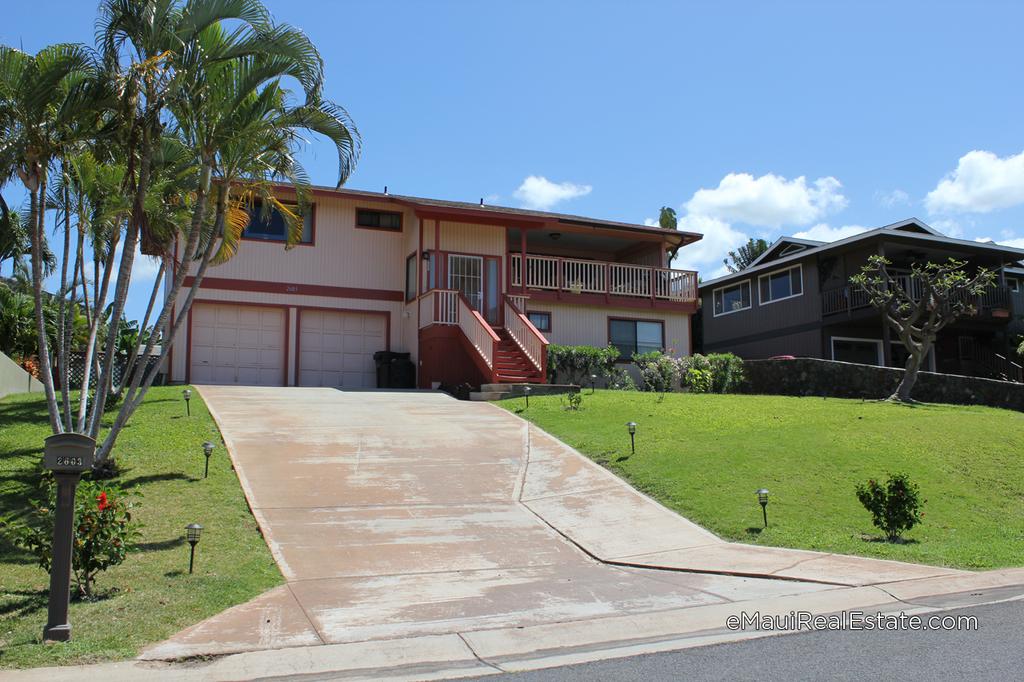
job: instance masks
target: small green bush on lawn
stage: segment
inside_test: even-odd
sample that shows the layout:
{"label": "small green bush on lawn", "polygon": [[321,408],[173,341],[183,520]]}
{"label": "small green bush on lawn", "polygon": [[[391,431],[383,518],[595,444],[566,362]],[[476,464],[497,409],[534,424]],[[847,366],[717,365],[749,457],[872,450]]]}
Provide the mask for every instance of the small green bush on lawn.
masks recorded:
{"label": "small green bush on lawn", "polygon": [[[190,417],[186,417],[180,387],[153,388],[119,438],[115,453],[121,472],[117,480],[128,495],[140,495],[132,516],[141,524],[141,535],[123,563],[100,574],[95,586],[96,600],[72,602],[70,616],[74,636],[70,643],[42,645],[41,636],[46,617],[48,574],[39,567],[36,557],[14,545],[9,537],[0,535],[0,668],[96,662],[134,657],[142,647],[167,638],[183,628],[252,598],[283,581],[249,510],[215,424],[197,392],[193,392]],[[36,496],[44,438],[49,434],[45,403],[37,393],[0,399],[0,515],[25,513]],[[205,529],[197,549],[195,574],[188,575],[188,546],[184,539],[184,527],[191,522],[201,523]],[[202,444],[207,439],[219,444],[204,481]]]}
{"label": "small green bush on lawn", "polygon": [[[795,397],[669,393],[662,402],[650,393],[602,391],[587,396],[579,411],[564,411],[557,397],[535,396],[523,416],[607,467],[659,501],[725,538],[756,544],[800,548],[975,569],[1024,565],[1024,413],[976,406],[928,405],[910,407],[883,402]],[[889,472],[905,472],[919,487],[927,516],[896,544],[887,542],[855,495],[856,484]],[[763,530],[755,490],[770,488],[769,528]],[[637,421],[636,454],[631,457],[626,422]]]}

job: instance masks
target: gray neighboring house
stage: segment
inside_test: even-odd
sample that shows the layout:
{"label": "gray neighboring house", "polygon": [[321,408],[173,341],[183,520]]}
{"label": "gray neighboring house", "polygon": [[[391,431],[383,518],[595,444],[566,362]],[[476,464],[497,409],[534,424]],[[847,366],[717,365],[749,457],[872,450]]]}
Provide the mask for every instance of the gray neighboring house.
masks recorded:
{"label": "gray neighboring house", "polygon": [[967,261],[969,267],[984,267],[998,271],[997,284],[977,300],[975,315],[963,318],[941,332],[925,366],[925,370],[1024,381],[1014,350],[1018,335],[1024,332],[1024,250],[999,245],[946,237],[914,218],[830,243],[783,236],[745,270],[701,283],[704,352],[731,352],[750,360],[785,355],[901,367],[908,356],[896,335],[869,304],[863,291],[850,285],[849,278],[859,272],[871,254],[882,254],[894,263],[890,270],[908,270],[913,262],[941,262],[951,257]]}

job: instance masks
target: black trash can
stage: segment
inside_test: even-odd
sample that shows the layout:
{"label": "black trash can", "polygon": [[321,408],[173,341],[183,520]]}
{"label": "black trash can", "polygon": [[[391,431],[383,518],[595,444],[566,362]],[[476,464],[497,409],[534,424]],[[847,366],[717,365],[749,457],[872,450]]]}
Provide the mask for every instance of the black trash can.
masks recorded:
{"label": "black trash can", "polygon": [[407,352],[379,351],[373,355],[376,366],[378,388],[409,388],[413,387],[409,381],[409,385],[403,385],[408,381],[408,374],[411,369],[414,376],[414,366],[410,359],[411,354]]}

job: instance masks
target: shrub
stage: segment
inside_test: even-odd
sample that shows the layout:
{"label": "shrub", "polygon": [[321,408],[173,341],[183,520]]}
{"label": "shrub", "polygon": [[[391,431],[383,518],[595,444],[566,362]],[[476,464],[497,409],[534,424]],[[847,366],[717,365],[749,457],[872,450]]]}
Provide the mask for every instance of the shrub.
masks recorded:
{"label": "shrub", "polygon": [[730,353],[723,354],[695,355],[681,359],[682,385],[697,393],[727,393],[737,391],[742,383],[744,376],[742,359]]}
{"label": "shrub", "polygon": [[604,377],[609,377],[619,356],[619,350],[613,346],[603,348],[592,346],[571,346],[552,344],[547,348],[547,369],[549,383],[566,383],[578,385],[588,384],[590,375],[595,374]]}
{"label": "shrub", "polygon": [[859,501],[872,515],[873,524],[885,533],[888,542],[896,542],[903,531],[908,531],[915,525],[921,522],[922,513],[920,508],[924,501],[920,500],[918,486],[910,481],[906,474],[898,474],[890,476],[884,487],[874,480],[869,480],[866,485],[858,484],[856,488],[856,494]]}
{"label": "shrub", "polygon": [[576,390],[574,391],[570,391],[566,396],[566,403],[563,404],[565,409],[572,411],[578,411],[581,407],[583,401],[581,391]]}
{"label": "shrub", "polygon": [[[77,488],[75,503],[75,527],[72,556],[72,567],[79,593],[86,598],[91,598],[96,577],[101,572],[124,561],[138,535],[138,524],[132,521],[133,502],[118,484],[82,481]],[[56,502],[56,484],[50,483],[46,502],[36,501],[26,522],[7,522],[14,543],[34,555],[42,569],[49,573],[53,557],[52,547]]]}
{"label": "shrub", "polygon": [[654,351],[646,353],[633,355],[633,361],[640,373],[640,390],[658,392],[664,394],[678,384],[680,368],[679,362],[670,356],[658,351]]}
{"label": "shrub", "polygon": [[609,389],[613,390],[636,391],[637,387],[635,382],[625,369],[621,367],[614,367],[607,373],[607,385]]}

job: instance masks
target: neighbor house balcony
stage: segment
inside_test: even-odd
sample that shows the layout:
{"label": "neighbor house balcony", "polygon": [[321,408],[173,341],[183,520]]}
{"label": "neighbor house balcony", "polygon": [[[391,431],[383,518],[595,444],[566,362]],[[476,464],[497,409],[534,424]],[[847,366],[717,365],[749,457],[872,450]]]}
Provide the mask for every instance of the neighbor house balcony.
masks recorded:
{"label": "neighbor house balcony", "polygon": [[[1008,320],[1012,318],[1012,290],[1006,285],[996,285],[977,296],[966,296],[974,310],[973,317],[977,319],[1003,319]],[[822,291],[821,295],[823,316],[851,313],[855,311],[871,308],[871,304],[867,293],[858,286],[844,286]],[[896,280],[902,288],[909,293],[909,297],[915,301],[919,300],[923,289],[921,282],[913,277],[900,277]]]}
{"label": "neighbor house balcony", "polygon": [[[618,297],[635,300],[646,299],[652,303],[665,302],[695,305],[698,295],[697,272],[625,263],[589,260],[526,254],[525,287],[532,292],[551,292],[559,298],[565,293],[586,295],[590,298],[603,297],[608,301]],[[523,288],[524,268],[522,254],[509,254],[509,291]]]}

